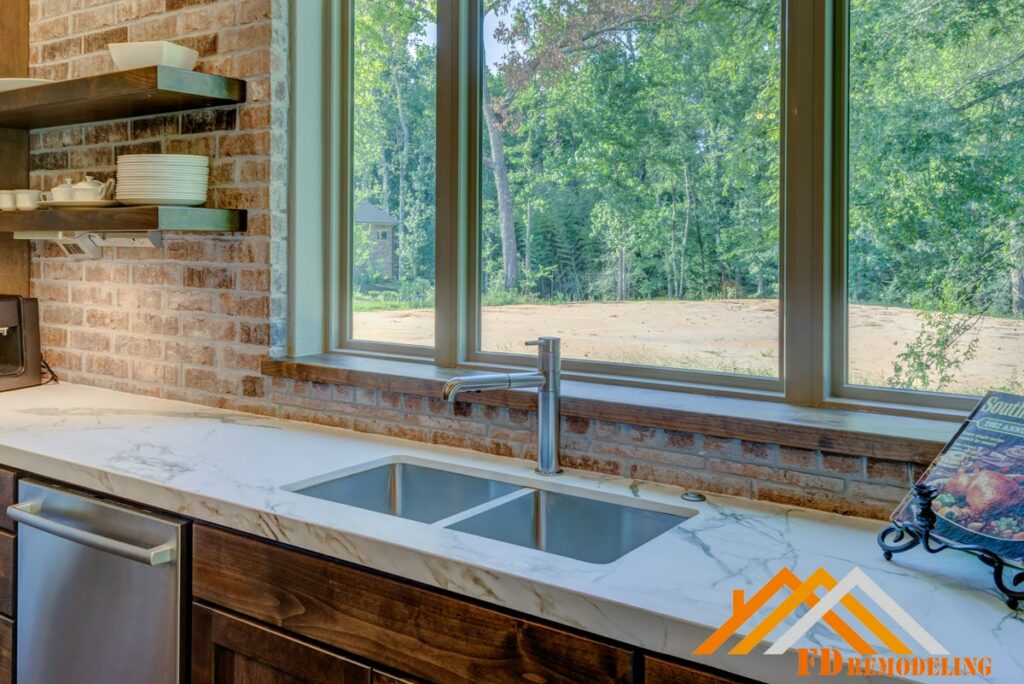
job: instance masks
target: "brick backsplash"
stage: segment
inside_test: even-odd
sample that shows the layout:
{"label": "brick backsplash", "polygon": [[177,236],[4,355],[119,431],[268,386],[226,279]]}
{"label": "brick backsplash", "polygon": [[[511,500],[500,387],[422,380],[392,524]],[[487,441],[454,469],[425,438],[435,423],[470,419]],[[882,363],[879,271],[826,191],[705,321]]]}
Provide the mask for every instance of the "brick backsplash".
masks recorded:
{"label": "brick backsplash", "polygon": [[30,72],[36,78],[67,79],[114,71],[106,43],[117,41],[167,39],[195,48],[201,55],[196,69],[247,80],[247,101],[242,105],[31,131],[31,186],[45,191],[66,177],[81,179],[87,172],[103,181],[114,175],[117,156],[128,153],[191,153],[211,156],[209,206],[248,210],[247,234],[168,237],[160,248],[106,248],[102,261],[72,262],[53,245],[35,242],[32,269],[33,294],[41,299],[42,334],[46,357],[68,380],[154,395],[214,388],[227,397],[262,397],[259,359],[284,350],[285,324],[288,59],[287,0],[32,0],[30,7]]}
{"label": "brick backsplash", "polygon": [[[708,491],[874,518],[886,518],[920,473],[920,467],[904,462],[791,448],[730,438],[564,416],[561,427],[561,456],[564,466]],[[501,456],[535,459],[536,412],[483,404],[456,403],[453,407],[439,398],[352,387],[275,378],[267,386],[270,414],[285,418],[448,446],[467,448]]]}
{"label": "brick backsplash", "polygon": [[[45,358],[69,381],[137,393],[522,458],[534,457],[535,413],[464,402],[451,407],[436,398],[264,377],[258,372],[261,359],[284,351],[286,307],[287,213],[287,0],[31,0],[31,76],[62,80],[114,70],[105,45],[117,41],[170,39],[200,51],[199,70],[247,79],[248,101],[239,106],[33,131],[31,135],[32,186],[46,190],[66,176],[112,176],[118,154],[161,151],[206,154],[211,157],[210,206],[246,208],[249,213],[249,233],[229,236],[171,237],[159,248],[107,248],[102,261],[70,262],[55,247],[36,242],[32,265],[32,293],[40,299]],[[906,463],[748,442],[721,436],[695,434],[568,417],[562,425],[563,462],[571,467],[849,514],[885,517],[909,486],[917,469]]]}

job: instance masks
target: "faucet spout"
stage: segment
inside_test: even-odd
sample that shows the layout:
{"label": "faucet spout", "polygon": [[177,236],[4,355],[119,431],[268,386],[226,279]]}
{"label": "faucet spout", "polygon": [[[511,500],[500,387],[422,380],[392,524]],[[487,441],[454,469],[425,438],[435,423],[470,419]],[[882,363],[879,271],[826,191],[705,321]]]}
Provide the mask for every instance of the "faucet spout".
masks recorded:
{"label": "faucet spout", "polygon": [[538,372],[523,372],[521,373],[499,373],[464,376],[453,378],[446,383],[442,391],[442,398],[450,403],[455,402],[458,394],[468,391],[476,391],[517,388],[542,387],[545,383],[545,376]]}
{"label": "faucet spout", "polygon": [[560,339],[553,337],[543,337],[526,345],[538,347],[538,370],[528,372],[483,374],[455,377],[446,382],[442,391],[442,399],[453,404],[460,392],[520,388],[538,388],[538,441],[537,452],[538,464],[536,472],[546,475],[561,473],[559,461],[560,387]]}

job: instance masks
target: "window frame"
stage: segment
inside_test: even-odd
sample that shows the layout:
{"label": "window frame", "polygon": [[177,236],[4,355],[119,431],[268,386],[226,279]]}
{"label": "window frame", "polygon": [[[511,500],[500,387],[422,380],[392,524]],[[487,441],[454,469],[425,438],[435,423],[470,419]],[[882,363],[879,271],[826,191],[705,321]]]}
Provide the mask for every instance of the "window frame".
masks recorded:
{"label": "window frame", "polygon": [[[847,383],[846,210],[848,20],[850,0],[815,2],[781,0],[779,376],[769,378],[703,371],[564,359],[564,378],[692,393],[760,399],[808,407],[852,409],[935,418],[959,418],[977,402],[975,397],[918,391],[856,386]],[[296,267],[322,258],[326,291],[321,325],[323,346],[292,343],[297,324],[311,325],[316,313],[306,314],[307,305],[291,296],[289,354],[326,353],[415,361],[445,368],[484,369],[533,366],[532,355],[481,351],[479,235],[481,166],[480,49],[482,38],[482,2],[438,0],[437,121],[457,121],[457,125],[437,125],[437,178],[434,347],[426,347],[353,339],[350,301],[352,220],[350,156],[352,97],[337,97],[352,90],[354,0],[320,0],[325,44],[329,48],[323,76],[335,85],[322,97],[326,120],[325,137],[331,142],[321,154],[325,189],[322,251],[315,257],[298,255],[292,247],[291,283],[296,283]],[[310,106],[301,92],[292,93],[295,120]],[[312,233],[292,217],[293,235]]]}
{"label": "window frame", "polygon": [[[735,396],[779,399],[785,395],[785,336],[784,332],[785,306],[782,283],[785,271],[783,249],[786,228],[782,208],[782,196],[785,153],[784,136],[780,136],[780,184],[779,241],[780,283],[776,377],[764,377],[689,369],[575,359],[562,357],[562,377],[579,380]],[[482,323],[481,294],[483,290],[479,241],[482,212],[478,204],[483,180],[479,141],[483,133],[480,114],[482,103],[480,96],[483,74],[479,58],[479,47],[483,42],[481,8],[482,0],[467,3],[473,7],[469,39],[474,48],[470,57],[472,85],[470,135],[473,151],[469,159],[473,204],[470,219],[470,248],[468,266],[469,293],[465,335],[465,350],[459,364],[469,367],[533,367],[537,361],[528,353],[495,352],[482,350]],[[784,80],[786,56],[786,25],[782,15],[780,19],[780,80],[779,109],[780,127],[785,127],[786,111]],[[784,12],[785,0],[780,0],[780,12]]]}
{"label": "window frame", "polygon": [[850,16],[852,0],[835,0],[835,15],[831,22],[834,47],[833,81],[836,85],[831,105],[833,163],[831,192],[832,202],[830,272],[831,282],[830,325],[833,332],[828,350],[832,384],[829,405],[878,407],[901,412],[966,414],[972,410],[980,397],[951,393],[877,387],[852,384],[848,381],[849,361],[849,300],[847,287],[848,241],[848,214],[849,108]]}

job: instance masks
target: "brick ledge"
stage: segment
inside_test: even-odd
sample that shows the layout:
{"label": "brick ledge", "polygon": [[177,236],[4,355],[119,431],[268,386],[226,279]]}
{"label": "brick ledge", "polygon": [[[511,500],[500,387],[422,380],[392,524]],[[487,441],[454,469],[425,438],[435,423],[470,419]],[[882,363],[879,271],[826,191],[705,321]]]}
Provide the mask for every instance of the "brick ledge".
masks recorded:
{"label": "brick ledge", "polygon": [[[680,392],[563,380],[562,415],[649,427],[686,431],[800,448],[859,455],[928,465],[957,428],[957,423],[943,420],[897,416],[834,408],[808,408],[761,400],[690,394]],[[439,396],[445,381],[467,370],[442,368],[420,362],[373,358],[342,354],[321,354],[294,358],[266,359],[261,366],[264,375],[328,384],[345,385],[427,396]],[[463,394],[466,402],[534,410],[535,394],[521,389]]]}

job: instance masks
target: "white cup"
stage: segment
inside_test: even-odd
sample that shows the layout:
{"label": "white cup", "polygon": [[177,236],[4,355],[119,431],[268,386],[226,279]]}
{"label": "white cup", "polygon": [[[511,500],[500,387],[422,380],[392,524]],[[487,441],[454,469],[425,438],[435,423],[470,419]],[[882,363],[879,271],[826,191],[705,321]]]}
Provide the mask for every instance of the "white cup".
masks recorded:
{"label": "white cup", "polygon": [[0,211],[16,211],[16,200],[14,191],[6,190],[4,191],[0,191]]}
{"label": "white cup", "polygon": [[38,204],[40,197],[40,191],[27,189],[14,190],[16,209],[23,211],[34,210],[38,208]]}

